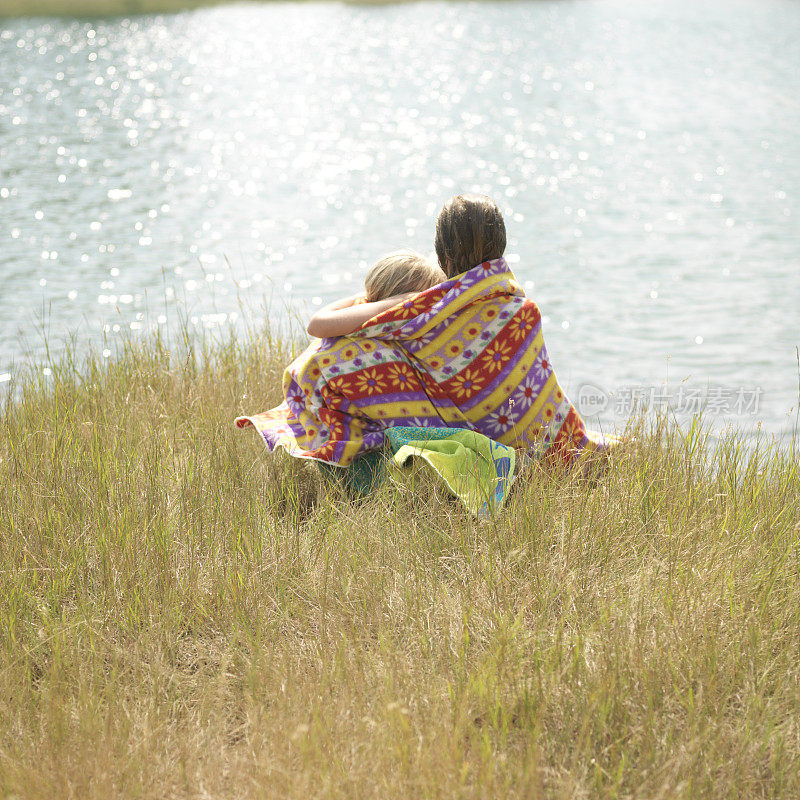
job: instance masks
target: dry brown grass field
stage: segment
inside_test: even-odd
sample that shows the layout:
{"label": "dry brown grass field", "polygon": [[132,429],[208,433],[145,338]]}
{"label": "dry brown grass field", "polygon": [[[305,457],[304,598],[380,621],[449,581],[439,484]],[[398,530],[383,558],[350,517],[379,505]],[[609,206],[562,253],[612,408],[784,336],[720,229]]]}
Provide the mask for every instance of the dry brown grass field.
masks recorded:
{"label": "dry brown grass field", "polygon": [[797,456],[785,449],[745,449],[734,433],[713,444],[698,426],[681,430],[663,419],[640,427],[638,444],[615,458],[607,474],[593,482],[536,468],[519,482],[507,508],[493,521],[475,521],[445,499],[433,483],[384,487],[359,504],[320,482],[315,467],[270,454],[253,433],[234,430],[234,416],[276,403],[288,346],[267,334],[175,355],[155,339],[126,347],[114,358],[75,366],[69,358],[54,366],[51,379],[17,376],[0,414],[0,797],[30,798],[800,798],[800,474]]}

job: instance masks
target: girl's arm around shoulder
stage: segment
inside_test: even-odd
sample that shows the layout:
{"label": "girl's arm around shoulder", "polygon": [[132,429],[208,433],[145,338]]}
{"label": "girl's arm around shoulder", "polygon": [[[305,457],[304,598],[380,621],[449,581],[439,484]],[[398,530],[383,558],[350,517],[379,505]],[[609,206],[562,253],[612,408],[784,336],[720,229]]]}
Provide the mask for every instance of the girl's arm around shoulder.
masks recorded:
{"label": "girl's arm around shoulder", "polygon": [[389,309],[417,293],[409,293],[388,298],[378,301],[353,304],[364,295],[357,295],[337,301],[326,306],[313,315],[307,326],[308,334],[314,337],[324,338],[348,335],[355,331],[371,318]]}

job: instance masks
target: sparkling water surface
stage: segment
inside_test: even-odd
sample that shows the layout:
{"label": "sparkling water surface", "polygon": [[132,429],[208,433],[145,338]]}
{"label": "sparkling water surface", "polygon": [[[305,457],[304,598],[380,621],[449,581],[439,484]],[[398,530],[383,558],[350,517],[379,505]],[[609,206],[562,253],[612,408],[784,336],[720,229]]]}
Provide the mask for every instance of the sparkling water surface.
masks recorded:
{"label": "sparkling water surface", "polygon": [[47,367],[46,336],[52,356],[67,336],[110,357],[119,338],[160,325],[178,308],[199,328],[221,330],[268,316],[279,322],[294,308],[302,319],[321,303],[358,289],[369,263],[398,246],[432,252],[435,216],[445,199],[459,191],[476,191],[494,196],[506,216],[511,267],[544,313],[546,340],[561,381],[585,413],[606,425],[621,421],[631,400],[664,397],[689,412],[698,398],[724,423],[785,436],[796,420],[800,332],[800,5],[792,0],[685,2],[541,2],[417,3],[407,5],[235,4],[171,15],[92,19],[0,19],[0,389],[16,367]]}

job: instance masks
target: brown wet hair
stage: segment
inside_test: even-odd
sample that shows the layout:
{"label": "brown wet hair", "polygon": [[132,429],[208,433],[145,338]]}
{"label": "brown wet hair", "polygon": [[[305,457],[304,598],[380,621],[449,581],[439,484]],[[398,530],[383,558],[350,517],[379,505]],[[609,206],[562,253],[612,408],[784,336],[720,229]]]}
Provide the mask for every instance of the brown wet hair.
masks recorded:
{"label": "brown wet hair", "polygon": [[436,225],[435,248],[440,265],[449,278],[453,278],[484,262],[499,258],[503,255],[506,244],[506,234],[505,225],[499,208],[489,197],[471,194],[461,194],[451,198],[441,210]]}

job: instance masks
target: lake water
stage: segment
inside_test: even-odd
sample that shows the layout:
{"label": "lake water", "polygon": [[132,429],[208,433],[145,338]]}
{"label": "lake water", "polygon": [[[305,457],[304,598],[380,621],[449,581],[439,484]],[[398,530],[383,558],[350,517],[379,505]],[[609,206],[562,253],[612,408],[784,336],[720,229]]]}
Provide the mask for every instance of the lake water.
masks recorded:
{"label": "lake water", "polygon": [[80,350],[90,342],[111,358],[118,337],[159,325],[180,306],[200,328],[222,329],[267,315],[276,320],[359,288],[366,266],[386,251],[409,246],[430,253],[436,214],[450,194],[473,190],[494,196],[506,215],[511,266],[544,313],[546,339],[561,381],[585,413],[606,425],[623,420],[631,405],[669,403],[681,414],[703,405],[720,423],[782,435],[795,423],[800,320],[800,4],[791,0],[684,2],[542,2],[381,5],[299,4],[229,5],[173,15],[94,19],[0,19],[0,387],[16,367],[46,367],[43,328],[54,351],[68,334]]}

